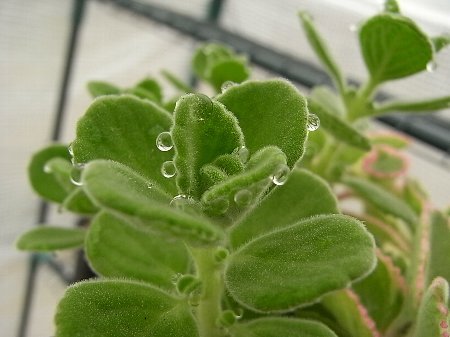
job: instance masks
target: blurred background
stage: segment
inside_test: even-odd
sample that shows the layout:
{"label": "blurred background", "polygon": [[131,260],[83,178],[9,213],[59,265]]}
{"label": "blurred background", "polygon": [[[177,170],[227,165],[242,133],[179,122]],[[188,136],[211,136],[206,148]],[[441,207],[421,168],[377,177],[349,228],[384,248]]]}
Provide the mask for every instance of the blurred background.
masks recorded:
{"label": "blurred background", "polygon": [[[291,79],[306,93],[311,85],[327,81],[300,28],[296,13],[304,8],[313,15],[317,26],[328,42],[331,50],[347,75],[353,79],[362,81],[366,75],[352,27],[381,9],[382,3],[376,0],[267,0],[261,1],[239,0],[142,0],[138,1],[118,0],[105,1],[83,0],[1,0],[0,5],[0,161],[0,336],[50,336],[54,334],[53,319],[55,307],[64,290],[73,266],[72,254],[58,254],[57,260],[69,261],[62,270],[55,272],[55,266],[42,261],[53,257],[41,257],[33,264],[40,267],[30,274],[30,255],[14,250],[14,242],[18,235],[38,223],[41,205],[29,186],[26,171],[31,154],[54,139],[67,145],[74,138],[75,122],[85,111],[91,101],[85,85],[88,80],[104,80],[122,87],[131,86],[147,75],[159,78],[161,69],[168,69],[188,81],[190,77],[190,59],[194,49],[204,40],[228,42],[239,51],[248,54],[254,66],[253,78],[258,79],[279,76]],[[401,115],[373,122],[374,129],[396,129],[406,133],[415,140],[409,151],[412,159],[411,175],[419,178],[427,189],[435,206],[444,207],[450,204],[450,110],[424,117],[416,115],[406,121]],[[437,68],[433,73],[422,73],[407,80],[395,81],[383,87],[389,94],[404,99],[450,95],[450,47],[436,58]],[[446,0],[399,0],[404,15],[414,18],[430,36],[450,32],[450,2]],[[46,222],[53,224],[72,224],[74,219],[50,207]],[[32,296],[25,302],[26,289]],[[166,98],[174,93],[167,87]],[[62,113],[59,120],[55,117],[58,111]]]}

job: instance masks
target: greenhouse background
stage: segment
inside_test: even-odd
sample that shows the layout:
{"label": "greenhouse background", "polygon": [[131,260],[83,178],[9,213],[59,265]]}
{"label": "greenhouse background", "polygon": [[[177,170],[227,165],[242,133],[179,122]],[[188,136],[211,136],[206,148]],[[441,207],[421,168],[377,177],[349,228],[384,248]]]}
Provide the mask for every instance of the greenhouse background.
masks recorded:
{"label": "greenhouse background", "polygon": [[[147,74],[159,78],[161,69],[168,69],[189,81],[190,56],[203,39],[230,42],[241,52],[246,52],[254,64],[253,78],[259,79],[280,76],[294,80],[302,91],[307,92],[312,80],[318,83],[327,81],[299,26],[297,11],[303,8],[311,13],[344,71],[355,81],[362,81],[366,75],[352,27],[381,8],[380,0],[334,0],[267,0],[261,1],[239,0],[216,1],[194,0],[113,1],[1,0],[0,5],[0,110],[1,138],[0,193],[1,239],[0,271],[1,303],[0,328],[2,337],[17,335],[22,320],[30,256],[14,249],[14,242],[19,234],[37,223],[41,205],[28,184],[26,169],[31,154],[58,136],[58,141],[68,144],[74,137],[74,125],[91,101],[85,85],[88,80],[104,80],[123,86],[132,85]],[[408,133],[415,140],[409,151],[411,155],[411,175],[421,180],[429,192],[433,203],[440,208],[450,204],[450,111],[446,110],[428,117],[415,116],[407,122],[401,118],[393,118],[373,123],[373,129],[389,129],[393,126]],[[22,325],[23,336],[49,336],[53,334],[53,309],[67,286],[61,275],[70,275],[74,267],[69,262],[59,273],[54,271],[55,265],[40,263],[41,267],[36,271],[27,326]],[[385,85],[389,94],[403,99],[447,95],[450,91],[450,47],[436,58],[437,68],[433,73],[423,73],[397,83]],[[400,1],[404,13],[416,19],[430,35],[450,32],[450,2],[443,0],[424,1],[416,0]],[[46,222],[55,224],[72,223],[76,220],[51,208]],[[65,99],[61,100],[65,70],[71,69]],[[55,132],[55,116],[58,109],[63,112],[59,132]],[[47,259],[74,261],[72,254],[65,253]],[[68,46],[75,35],[72,63]],[[167,87],[166,96],[172,95]]]}

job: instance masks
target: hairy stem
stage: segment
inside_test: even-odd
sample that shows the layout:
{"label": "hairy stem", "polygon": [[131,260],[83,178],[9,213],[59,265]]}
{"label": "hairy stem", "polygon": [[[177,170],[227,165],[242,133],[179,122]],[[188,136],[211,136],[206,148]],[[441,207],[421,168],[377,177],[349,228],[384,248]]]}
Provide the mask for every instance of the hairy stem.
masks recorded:
{"label": "hairy stem", "polygon": [[198,278],[202,281],[202,291],[199,304],[196,310],[196,314],[199,332],[199,337],[220,337],[223,335],[221,330],[217,325],[217,321],[221,313],[221,301],[223,285],[222,274],[223,265],[217,262],[214,257],[215,248],[191,248],[191,252],[196,264]]}

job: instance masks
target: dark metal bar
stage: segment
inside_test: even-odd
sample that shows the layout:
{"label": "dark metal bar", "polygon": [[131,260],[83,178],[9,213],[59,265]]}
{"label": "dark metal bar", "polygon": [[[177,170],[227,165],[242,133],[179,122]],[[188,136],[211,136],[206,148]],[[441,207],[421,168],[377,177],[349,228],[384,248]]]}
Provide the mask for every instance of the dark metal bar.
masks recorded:
{"label": "dark metal bar", "polygon": [[[222,28],[210,22],[200,20],[180,13],[147,3],[140,3],[134,0],[103,0],[143,17],[170,27],[197,40],[208,41],[218,41],[228,44],[238,51],[247,54],[253,63],[276,73],[308,88],[324,84],[331,85],[331,81],[326,73],[318,67],[289,55],[250,40]],[[450,129],[443,126],[447,123],[439,117],[427,115],[420,115],[408,116],[406,121],[404,115],[392,115],[377,119],[436,148],[448,152],[450,148]]]}
{"label": "dark metal bar", "polygon": [[[61,86],[51,137],[51,141],[57,141],[60,137],[69,82],[71,77],[75,52],[80,28],[85,6],[85,0],[73,0],[73,9],[71,27],[65,59],[66,60],[61,82]],[[32,254],[30,258],[27,275],[26,287],[24,297],[18,332],[18,337],[26,337],[28,323],[32,304],[35,282],[40,261],[39,254]],[[49,205],[45,202],[41,200],[37,220],[37,225],[42,224],[48,217]]]}

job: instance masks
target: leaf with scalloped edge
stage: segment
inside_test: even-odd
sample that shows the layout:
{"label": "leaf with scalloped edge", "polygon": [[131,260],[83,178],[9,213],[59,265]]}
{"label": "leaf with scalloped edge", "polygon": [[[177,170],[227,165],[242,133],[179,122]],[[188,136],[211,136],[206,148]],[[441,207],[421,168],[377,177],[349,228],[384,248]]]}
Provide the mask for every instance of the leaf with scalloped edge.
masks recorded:
{"label": "leaf with scalloped edge", "polygon": [[156,184],[124,165],[112,161],[98,160],[87,164],[82,174],[82,186],[90,198],[100,207],[122,216],[142,230],[156,231],[170,238],[179,238],[193,244],[206,244],[216,242],[222,238],[223,234],[222,230],[213,224],[204,216],[188,213],[169,205],[171,198]]}
{"label": "leaf with scalloped edge", "polygon": [[230,154],[236,149],[241,148],[244,144],[244,139],[236,118],[221,103],[201,94],[189,94],[181,97],[176,106],[174,114],[174,124],[171,131],[175,152],[175,156],[173,160],[177,170],[176,181],[180,192],[187,195],[199,199],[203,192],[202,189],[200,169],[205,165],[212,162],[218,157],[225,154]]}
{"label": "leaf with scalloped edge", "polygon": [[290,168],[303,156],[305,142],[307,137],[307,123],[308,111],[306,99],[290,82],[281,79],[262,81],[247,81],[239,85],[233,86],[215,98],[224,104],[237,118],[245,139],[245,146],[249,149],[251,154],[266,146],[272,145],[280,148],[287,155],[287,162]]}
{"label": "leaf with scalloped edge", "polygon": [[426,291],[422,299],[416,320],[413,337],[444,337],[448,336],[450,332],[449,325],[450,324],[449,317],[448,301],[449,297],[449,286],[447,281],[441,277],[436,277]]}
{"label": "leaf with scalloped edge", "polygon": [[232,247],[236,248],[248,241],[263,234],[273,230],[288,226],[303,219],[314,215],[334,213],[339,213],[337,201],[330,188],[324,180],[314,174],[302,169],[294,168],[290,174],[285,184],[276,187],[262,200],[258,206],[254,208],[248,213],[237,223],[230,229],[230,240]]}
{"label": "leaf with scalloped edge", "polygon": [[234,252],[229,257],[225,272],[225,284],[232,297],[240,304],[255,311],[266,312],[285,312],[312,303],[322,296],[329,292],[347,287],[350,283],[365,276],[372,271],[376,263],[374,242],[372,236],[367,232],[362,223],[352,217],[337,215],[321,215],[305,219],[290,226],[272,231],[250,241]]}
{"label": "leaf with scalloped edge", "polygon": [[90,225],[86,239],[86,255],[93,270],[100,275],[107,277],[121,277],[148,282],[166,289],[173,290],[172,276],[178,273],[184,274],[188,271],[189,263],[189,254],[181,241],[174,241],[170,242],[157,235],[139,230],[122,219],[106,212],[102,212],[95,217]]}
{"label": "leaf with scalloped edge", "polygon": [[114,280],[108,280],[84,281],[73,285],[67,289],[64,296],[58,305],[55,320],[57,337],[72,337],[76,336],[91,337],[139,336],[144,337],[198,337],[196,324],[187,301],[172,295],[156,287],[135,281]]}
{"label": "leaf with scalloped edge", "polygon": [[231,336],[236,337],[337,337],[335,333],[326,326],[318,322],[310,320],[281,317],[268,317],[252,320],[247,322],[239,323],[230,327]]}
{"label": "leaf with scalloped edge", "polygon": [[19,238],[16,244],[17,248],[21,250],[31,251],[50,252],[58,250],[77,248],[83,245],[86,232],[85,230],[77,228],[66,228],[42,225],[32,229],[22,234]]}
{"label": "leaf with scalloped edge", "polygon": [[108,159],[116,161],[128,166],[134,170],[157,183],[168,192],[174,195],[176,194],[176,187],[173,179],[167,179],[160,172],[162,164],[166,161],[171,160],[173,156],[173,151],[161,151],[157,148],[156,141],[157,137],[161,132],[168,131],[172,124],[172,119],[169,113],[148,100],[144,100],[128,95],[108,96],[100,97],[92,103],[83,117],[78,121],[75,141],[71,144],[75,163],[85,163],[97,159]]}

